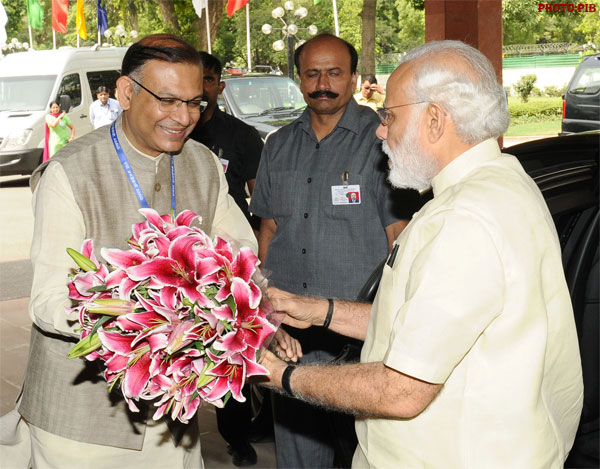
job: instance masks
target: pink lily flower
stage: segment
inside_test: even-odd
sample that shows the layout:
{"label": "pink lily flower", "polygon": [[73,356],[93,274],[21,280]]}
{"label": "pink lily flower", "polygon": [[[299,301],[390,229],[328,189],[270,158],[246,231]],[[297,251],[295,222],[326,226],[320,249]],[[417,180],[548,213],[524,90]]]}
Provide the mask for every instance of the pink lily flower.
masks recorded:
{"label": "pink lily flower", "polygon": [[259,316],[259,311],[258,306],[261,299],[252,295],[252,287],[239,278],[233,278],[231,289],[235,301],[237,310],[235,315],[234,330],[226,334],[214,344],[214,349],[226,352],[240,352],[244,350],[249,346],[257,350],[269,334],[273,332],[272,328],[266,319]]}
{"label": "pink lily flower", "polygon": [[132,280],[141,281],[151,277],[167,286],[178,287],[192,303],[197,302],[208,307],[214,305],[198,289],[198,279],[217,270],[219,266],[197,263],[195,253],[192,247],[199,241],[195,236],[179,237],[173,241],[169,251],[170,257],[156,257],[138,266],[133,266],[127,269],[128,275]]}

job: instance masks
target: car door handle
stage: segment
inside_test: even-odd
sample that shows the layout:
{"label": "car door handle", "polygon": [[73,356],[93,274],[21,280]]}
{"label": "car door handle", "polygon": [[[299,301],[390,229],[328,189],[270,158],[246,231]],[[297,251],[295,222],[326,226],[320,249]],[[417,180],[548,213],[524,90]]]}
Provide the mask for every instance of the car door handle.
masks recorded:
{"label": "car door handle", "polygon": [[81,114],[80,117],[80,118],[84,118],[89,117],[85,114]]}

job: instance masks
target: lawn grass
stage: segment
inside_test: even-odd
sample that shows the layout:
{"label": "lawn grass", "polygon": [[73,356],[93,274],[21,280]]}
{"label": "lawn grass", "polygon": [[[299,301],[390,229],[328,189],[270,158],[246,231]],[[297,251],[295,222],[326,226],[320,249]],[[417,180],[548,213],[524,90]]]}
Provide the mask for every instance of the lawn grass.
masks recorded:
{"label": "lawn grass", "polygon": [[561,129],[561,118],[554,118],[545,120],[526,122],[527,123],[515,124],[511,123],[505,135],[510,137],[523,136],[546,136],[557,135]]}
{"label": "lawn grass", "polygon": [[562,99],[559,97],[530,97],[527,103],[522,103],[519,97],[511,96],[509,99],[509,110],[511,114],[511,122],[508,130],[505,135],[510,137],[521,136],[547,136],[556,135],[560,132],[561,126]]}

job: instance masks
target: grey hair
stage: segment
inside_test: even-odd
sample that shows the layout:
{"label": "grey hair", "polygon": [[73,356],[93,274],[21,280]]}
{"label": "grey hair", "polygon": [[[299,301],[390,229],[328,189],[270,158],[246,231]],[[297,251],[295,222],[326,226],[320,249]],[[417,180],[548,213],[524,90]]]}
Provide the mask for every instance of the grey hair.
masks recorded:
{"label": "grey hair", "polygon": [[[509,116],[505,91],[498,82],[493,67],[488,59],[478,50],[462,42],[446,40],[430,42],[410,50],[403,59],[402,63],[414,61],[415,73],[412,83],[413,100],[436,102],[449,113],[455,125],[457,134],[462,141],[468,144],[478,143],[489,138],[498,138],[507,130],[509,123]],[[467,72],[460,62],[465,62],[469,65]],[[463,58],[458,64],[452,55]],[[445,60],[449,53],[449,60]]]}

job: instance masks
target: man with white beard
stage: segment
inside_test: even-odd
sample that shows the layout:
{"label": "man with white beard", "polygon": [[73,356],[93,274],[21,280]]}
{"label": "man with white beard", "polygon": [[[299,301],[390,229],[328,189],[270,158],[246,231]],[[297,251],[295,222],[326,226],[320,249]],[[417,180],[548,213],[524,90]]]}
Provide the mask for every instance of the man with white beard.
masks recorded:
{"label": "man with white beard", "polygon": [[385,265],[375,303],[371,305],[338,301],[330,309],[327,300],[301,297],[272,288],[269,293],[276,309],[287,312],[284,322],[299,328],[328,324],[331,330],[364,341],[360,363],[338,366],[289,366],[268,353],[262,363],[271,371],[268,385],[301,399],[355,414],[358,443],[352,467],[373,467],[562,468],[574,439],[582,407],[582,374],[572,307],[563,272],[560,247],[554,225],[540,191],[513,156],[501,154],[497,141],[509,125],[505,95],[488,60],[478,51],[456,40],[429,43],[410,51],[388,81],[385,107],[379,111],[382,123],[376,131],[390,160],[389,180],[394,186],[422,189],[432,186],[434,198],[419,211],[396,241]]}

